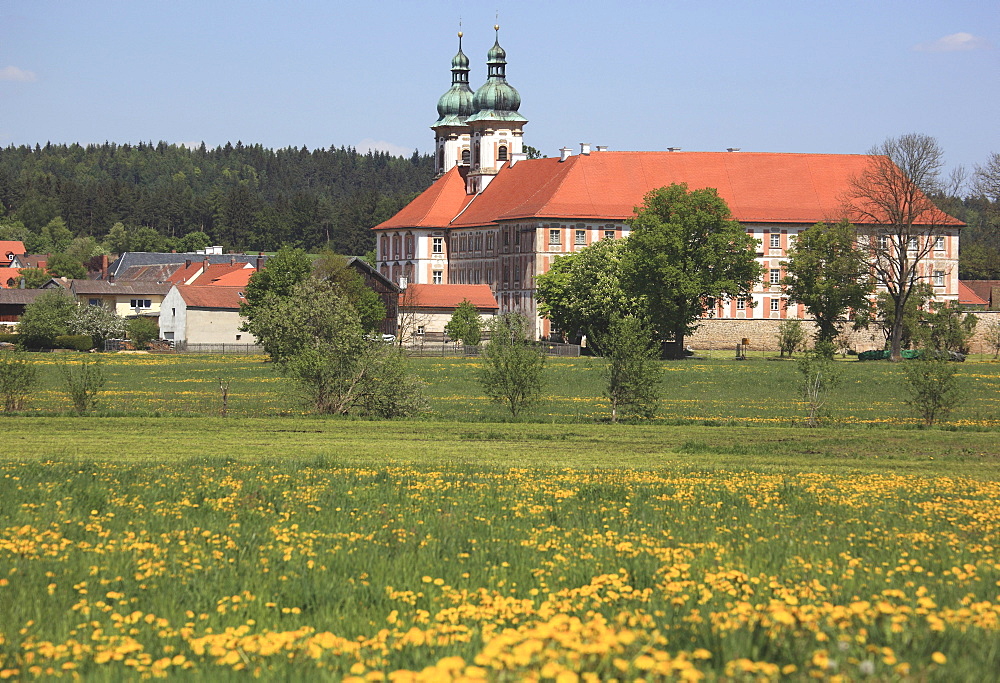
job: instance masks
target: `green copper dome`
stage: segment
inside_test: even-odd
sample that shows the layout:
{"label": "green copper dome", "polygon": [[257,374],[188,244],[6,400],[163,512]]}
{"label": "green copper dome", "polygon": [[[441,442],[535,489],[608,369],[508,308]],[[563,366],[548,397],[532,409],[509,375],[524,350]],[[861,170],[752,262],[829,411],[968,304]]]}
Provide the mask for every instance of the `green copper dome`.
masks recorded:
{"label": "green copper dome", "polygon": [[[472,121],[480,120],[525,121],[527,120],[517,112],[521,102],[519,93],[506,80],[505,72],[506,62],[506,53],[499,43],[498,35],[495,44],[488,52],[488,81],[475,92],[472,103],[474,112],[467,120]],[[498,34],[499,27],[494,27]]]}
{"label": "green copper dome", "polygon": [[450,89],[442,95],[438,102],[437,107],[439,117],[433,126],[465,125],[466,118],[473,113],[473,93],[468,83],[469,63],[468,57],[463,53],[461,45],[462,33],[459,31],[459,51],[452,60],[452,84]]}

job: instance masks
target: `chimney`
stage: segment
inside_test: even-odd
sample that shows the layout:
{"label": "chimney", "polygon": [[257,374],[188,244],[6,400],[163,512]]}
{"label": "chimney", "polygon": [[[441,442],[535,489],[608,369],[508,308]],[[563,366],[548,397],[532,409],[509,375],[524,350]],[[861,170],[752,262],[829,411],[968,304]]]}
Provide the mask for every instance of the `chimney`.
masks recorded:
{"label": "chimney", "polygon": [[608,150],[608,146],[604,145],[597,145],[596,148],[595,148],[597,152],[607,152]]}
{"label": "chimney", "polygon": [[590,143],[585,143],[581,142],[580,145],[581,150],[580,153],[582,155],[590,155],[591,151],[591,147]]}
{"label": "chimney", "polygon": [[727,152],[737,152],[741,151],[741,148],[731,147],[729,148],[727,148]]}
{"label": "chimney", "polygon": [[256,259],[256,263],[255,267],[257,271],[261,271],[263,267],[264,262],[263,253],[259,253]]}
{"label": "chimney", "polygon": [[230,262],[230,266],[235,266],[236,260],[234,255],[231,255]]}
{"label": "chimney", "polygon": [[560,162],[565,162],[571,155],[572,151],[569,147],[565,147],[560,149]]}
{"label": "chimney", "polygon": [[682,148],[678,147],[668,147],[667,150],[669,152],[674,152],[681,151]]}
{"label": "chimney", "polygon": [[508,166],[512,167],[519,161],[527,159],[527,154],[523,152],[516,153],[511,153]]}
{"label": "chimney", "polygon": [[107,280],[109,264],[108,255],[104,254],[101,258],[101,276],[103,280]]}

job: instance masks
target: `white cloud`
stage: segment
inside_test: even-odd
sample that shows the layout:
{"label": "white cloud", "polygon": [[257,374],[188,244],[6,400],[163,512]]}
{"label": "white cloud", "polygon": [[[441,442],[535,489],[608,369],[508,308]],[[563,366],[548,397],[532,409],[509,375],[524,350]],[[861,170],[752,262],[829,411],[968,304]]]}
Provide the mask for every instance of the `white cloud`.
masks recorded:
{"label": "white cloud", "polygon": [[24,70],[14,66],[7,66],[0,70],[0,81],[8,81],[29,82],[37,80],[34,72]]}
{"label": "white cloud", "polygon": [[408,157],[412,155],[413,149],[405,148],[390,142],[366,138],[358,143],[356,150],[360,153],[366,153],[370,150],[387,152],[394,156],[401,156]]}
{"label": "white cloud", "polygon": [[959,32],[942,37],[937,40],[918,44],[913,49],[918,51],[935,52],[967,51],[981,49],[989,49],[993,47],[991,43],[984,38],[978,37],[966,32]]}

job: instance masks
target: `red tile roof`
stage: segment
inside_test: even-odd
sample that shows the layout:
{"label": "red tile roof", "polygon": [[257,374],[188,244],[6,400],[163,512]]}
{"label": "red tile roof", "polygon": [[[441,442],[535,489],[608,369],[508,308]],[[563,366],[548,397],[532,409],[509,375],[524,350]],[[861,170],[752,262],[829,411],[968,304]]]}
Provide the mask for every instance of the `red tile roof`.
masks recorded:
{"label": "red tile roof", "polygon": [[[20,277],[20,269],[16,268],[0,267],[0,288],[17,287],[17,283]],[[9,280],[13,280],[15,284],[11,285],[7,284]]]}
{"label": "red tile roof", "polygon": [[21,256],[25,254],[25,248],[23,242],[17,241],[0,240],[0,263],[8,264],[12,261],[8,258],[8,254],[12,254],[16,256]]}
{"label": "red tile roof", "polygon": [[409,308],[440,309],[449,309],[456,308],[466,299],[480,310],[493,311],[498,310],[498,304],[488,284],[410,284],[400,295],[399,303],[401,307]]}
{"label": "red tile roof", "polygon": [[243,287],[233,287],[206,285],[176,285],[178,291],[188,307],[198,308],[235,309],[239,310],[242,299]]}
{"label": "red tile roof", "polygon": [[[208,284],[215,286],[224,286],[245,287],[248,283],[251,276],[258,271],[254,268],[247,268],[243,267],[223,274],[213,278]],[[202,278],[196,281],[200,283]]]}
{"label": "red tile roof", "polygon": [[988,306],[989,302],[980,296],[963,281],[959,281],[958,288],[958,296],[959,304],[964,305]]}
{"label": "red tile roof", "polygon": [[[573,156],[561,163],[557,158],[518,161],[513,167],[505,167],[479,196],[467,196],[461,175],[455,168],[395,216],[375,229],[415,227],[475,227],[503,220],[537,220],[552,219],[621,221],[630,218],[648,190],[685,181],[691,189],[714,187],[728,204],[735,219],[745,223],[811,223],[838,220],[845,215],[850,179],[863,173],[872,158],[866,155],[801,154],[732,152],[597,152]],[[950,224],[961,225],[959,221],[947,216]]]}

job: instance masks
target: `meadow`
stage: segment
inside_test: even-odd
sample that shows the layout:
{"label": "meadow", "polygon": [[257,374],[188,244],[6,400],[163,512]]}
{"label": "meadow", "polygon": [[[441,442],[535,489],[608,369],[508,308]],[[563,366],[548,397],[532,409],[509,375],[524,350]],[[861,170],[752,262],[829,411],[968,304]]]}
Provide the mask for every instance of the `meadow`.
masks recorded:
{"label": "meadow", "polygon": [[[475,360],[423,359],[415,365],[427,382],[432,413],[420,420],[377,422],[310,416],[261,357],[113,356],[102,359],[110,380],[96,415],[68,418],[53,359],[44,357],[43,387],[24,413],[1,418],[5,456],[0,461],[0,679],[69,678],[120,680],[155,677],[426,681],[601,680],[989,680],[1000,668],[1000,440],[995,430],[1000,363],[968,363],[960,367],[970,398],[945,428],[918,428],[903,403],[896,367],[843,362],[844,379],[823,428],[803,429],[793,363],[710,360],[669,364],[662,416],[652,424],[614,425],[603,422],[598,363],[589,358],[550,362],[552,396],[522,422],[511,422],[476,395]],[[230,380],[229,415],[220,417],[219,377]]]}

